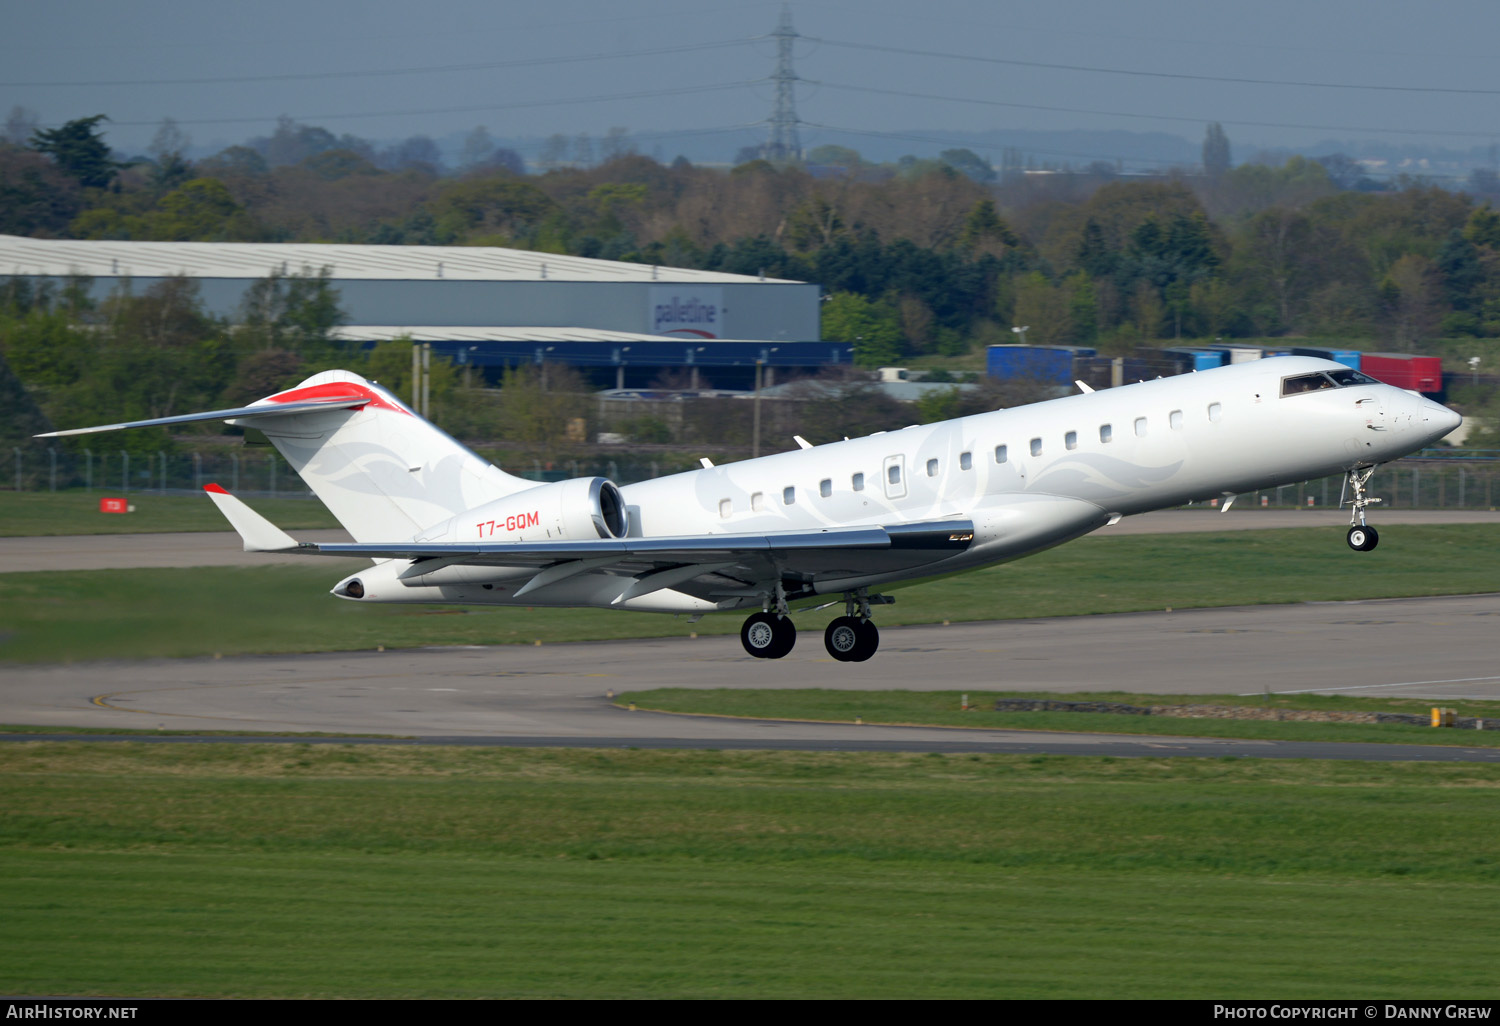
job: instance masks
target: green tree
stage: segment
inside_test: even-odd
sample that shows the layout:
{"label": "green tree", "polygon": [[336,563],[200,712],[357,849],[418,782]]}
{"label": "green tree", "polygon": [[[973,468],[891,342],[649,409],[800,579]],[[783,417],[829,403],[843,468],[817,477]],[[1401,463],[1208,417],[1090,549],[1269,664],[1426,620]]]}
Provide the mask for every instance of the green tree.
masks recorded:
{"label": "green tree", "polygon": [[1074,328],[1070,296],[1063,290],[1050,283],[1042,273],[1035,271],[1022,277],[1016,287],[1013,319],[1017,324],[1027,326],[1027,342],[1039,345],[1060,345],[1072,342]]}
{"label": "green tree", "polygon": [[216,178],[198,178],[186,183],[163,198],[158,211],[144,219],[145,233],[137,237],[173,241],[252,241],[264,238],[265,234],[242,206],[234,200],[225,184]]}
{"label": "green tree", "polygon": [[859,152],[851,148],[833,144],[826,144],[814,148],[806,154],[806,163],[814,165],[840,166],[847,171],[856,171],[863,166],[863,159]]}
{"label": "green tree", "polygon": [[113,160],[110,150],[97,127],[100,121],[108,120],[107,115],[100,114],[91,117],[73,120],[56,129],[36,131],[31,140],[31,148],[51,157],[58,167],[87,188],[104,188],[110,184],[124,165]]}
{"label": "green tree", "polygon": [[1020,244],[1020,239],[999,213],[993,200],[987,197],[978,201],[966,216],[958,241],[959,248],[970,255],[981,255],[987,253],[999,258]]}
{"label": "green tree", "polygon": [[506,174],[472,178],[445,185],[428,206],[439,231],[458,239],[486,237],[498,243],[515,239],[530,239],[547,218],[560,212],[559,205],[536,185]]}
{"label": "green tree", "polygon": [[1230,169],[1231,161],[1231,150],[1229,140],[1222,127],[1217,121],[1208,126],[1202,148],[1202,161],[1204,173],[1211,178],[1218,178]]}
{"label": "green tree", "polygon": [[339,305],[339,294],[331,285],[329,267],[316,272],[306,267],[302,272],[288,276],[276,272],[252,284],[243,298],[235,338],[241,351],[280,350],[294,353],[310,364],[324,364],[343,354],[343,346],[332,338],[333,329],[344,320],[344,314]]}
{"label": "green tree", "polygon": [[1477,246],[1483,246],[1500,251],[1500,213],[1486,203],[1472,212],[1463,230],[1464,237]]}
{"label": "green tree", "polygon": [[823,304],[822,333],[825,339],[854,344],[856,364],[865,367],[876,367],[891,364],[900,358],[902,336],[898,312],[887,302],[873,302],[860,295],[849,293],[835,293]]}
{"label": "green tree", "polygon": [[568,447],[567,436],[570,421],[582,417],[586,422],[592,410],[593,398],[579,371],[565,365],[526,365],[506,369],[502,379],[500,400],[503,413],[501,419],[505,438],[541,453],[555,453]]}
{"label": "green tree", "polygon": [[943,150],[939,156],[940,161],[976,182],[985,183],[992,182],[997,176],[991,164],[967,148]]}
{"label": "green tree", "polygon": [[0,144],[0,234],[25,236],[54,237],[64,234],[69,224],[82,208],[81,185],[40,154],[6,144]]}

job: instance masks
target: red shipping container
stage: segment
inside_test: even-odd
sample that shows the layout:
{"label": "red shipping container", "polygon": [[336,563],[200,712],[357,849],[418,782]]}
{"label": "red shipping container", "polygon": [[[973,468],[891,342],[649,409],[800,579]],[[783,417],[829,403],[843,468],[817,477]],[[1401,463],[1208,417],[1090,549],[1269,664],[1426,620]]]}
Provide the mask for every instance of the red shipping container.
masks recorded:
{"label": "red shipping container", "polygon": [[1441,358],[1432,356],[1417,356],[1406,354],[1378,353],[1364,353],[1361,358],[1360,369],[1378,380],[1394,386],[1425,393],[1437,393],[1442,391],[1442,379]]}
{"label": "red shipping container", "polygon": [[128,508],[127,500],[123,498],[107,498],[100,498],[100,512],[105,513],[128,513]]}

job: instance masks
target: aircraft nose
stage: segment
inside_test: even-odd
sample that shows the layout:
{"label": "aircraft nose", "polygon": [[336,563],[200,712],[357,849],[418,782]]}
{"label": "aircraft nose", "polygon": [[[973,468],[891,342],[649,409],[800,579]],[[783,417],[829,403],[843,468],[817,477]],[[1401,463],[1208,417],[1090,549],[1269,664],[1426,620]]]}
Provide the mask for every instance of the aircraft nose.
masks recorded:
{"label": "aircraft nose", "polygon": [[1463,418],[1453,410],[1430,400],[1423,400],[1422,405],[1417,414],[1417,418],[1429,440],[1436,441],[1446,436],[1461,425]]}

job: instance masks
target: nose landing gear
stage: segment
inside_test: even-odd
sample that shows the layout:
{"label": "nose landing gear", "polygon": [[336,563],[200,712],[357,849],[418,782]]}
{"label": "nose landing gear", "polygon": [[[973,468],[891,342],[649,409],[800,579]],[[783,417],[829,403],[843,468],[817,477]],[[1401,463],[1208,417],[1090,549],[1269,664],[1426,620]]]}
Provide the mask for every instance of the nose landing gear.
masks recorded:
{"label": "nose landing gear", "polygon": [[[1378,531],[1366,524],[1365,508],[1383,501],[1379,498],[1368,497],[1365,490],[1366,483],[1377,468],[1372,466],[1367,468],[1354,468],[1347,472],[1345,494],[1352,492],[1353,498],[1348,501],[1351,508],[1351,525],[1346,536],[1347,544],[1356,551],[1371,551],[1377,546],[1379,539]],[[1344,501],[1341,495],[1341,506]]]}

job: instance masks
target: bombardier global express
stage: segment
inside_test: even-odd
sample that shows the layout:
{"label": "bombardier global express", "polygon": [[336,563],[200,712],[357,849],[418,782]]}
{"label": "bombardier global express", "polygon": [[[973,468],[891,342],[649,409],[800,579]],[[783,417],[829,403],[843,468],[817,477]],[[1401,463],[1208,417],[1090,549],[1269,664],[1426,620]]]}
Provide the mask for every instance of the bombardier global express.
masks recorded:
{"label": "bombardier global express", "polygon": [[1344,475],[1351,516],[1346,543],[1358,552],[1374,549],[1379,535],[1366,521],[1369,476],[1381,465],[1431,444],[1460,425],[1459,415],[1437,403],[1326,359],[1279,357],[1095,391],[1009,409],[814,446],[799,438],[796,450],[621,486],[598,476],[541,484],[505,473],[459,444],[378,385],[346,371],[326,371],[247,407],[51,433],[61,435],[216,419],[262,431],[353,537],[353,543],[298,543],[216,484],[206,489],[250,550],[373,560],[335,585],[332,593],[350,601],[613,608],[690,614],[751,609],[740,638],[751,656],[780,659],[796,642],[793,603],[844,603],[824,634],[827,652],[839,662],[869,659],[880,641],[871,614],[894,585],[1017,559],[1084,535],[1130,515],[1217,497],[1228,506],[1239,493],[1335,474]]}

